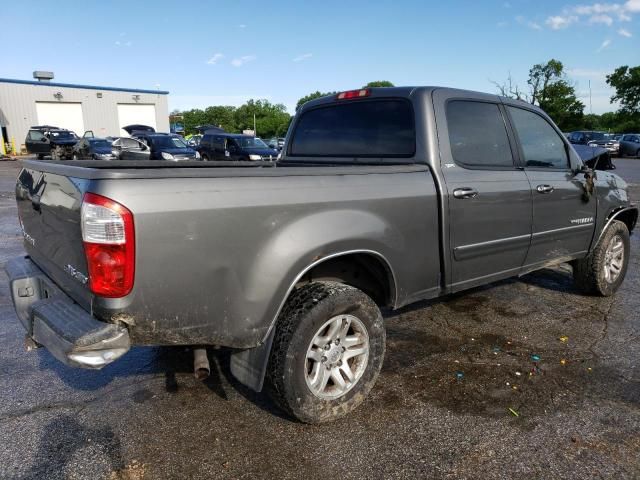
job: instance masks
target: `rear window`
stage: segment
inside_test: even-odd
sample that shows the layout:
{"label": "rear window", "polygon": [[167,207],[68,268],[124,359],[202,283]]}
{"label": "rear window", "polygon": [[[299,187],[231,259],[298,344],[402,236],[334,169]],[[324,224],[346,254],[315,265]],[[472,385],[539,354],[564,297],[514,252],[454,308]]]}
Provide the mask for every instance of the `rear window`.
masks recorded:
{"label": "rear window", "polygon": [[357,101],[320,107],[304,112],[297,124],[293,135],[289,152],[290,156],[325,157],[410,157],[415,154],[415,126],[412,106],[408,101],[400,99]]}

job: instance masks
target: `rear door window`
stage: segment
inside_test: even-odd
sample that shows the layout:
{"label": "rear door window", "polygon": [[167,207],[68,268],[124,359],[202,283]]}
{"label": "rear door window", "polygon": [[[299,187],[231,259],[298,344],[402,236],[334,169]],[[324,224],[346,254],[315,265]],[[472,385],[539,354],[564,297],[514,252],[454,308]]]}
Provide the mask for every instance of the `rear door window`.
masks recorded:
{"label": "rear door window", "polygon": [[314,157],[360,157],[379,158],[410,157],[415,154],[415,124],[412,106],[406,99],[376,99],[332,104],[315,108],[304,112],[296,125],[288,152],[291,156]]}
{"label": "rear door window", "polygon": [[535,113],[521,108],[509,106],[508,109],[521,145],[526,167],[565,169],[569,169],[569,160],[565,144],[562,138],[545,118]]}
{"label": "rear door window", "polygon": [[30,131],[29,132],[29,140],[34,141],[41,141],[45,138],[43,133],[40,131],[36,130],[32,130]]}
{"label": "rear door window", "polygon": [[514,163],[507,133],[505,121],[498,105],[493,103],[463,100],[454,100],[447,103],[447,121],[451,150],[454,161],[463,167],[480,168],[513,168]]}

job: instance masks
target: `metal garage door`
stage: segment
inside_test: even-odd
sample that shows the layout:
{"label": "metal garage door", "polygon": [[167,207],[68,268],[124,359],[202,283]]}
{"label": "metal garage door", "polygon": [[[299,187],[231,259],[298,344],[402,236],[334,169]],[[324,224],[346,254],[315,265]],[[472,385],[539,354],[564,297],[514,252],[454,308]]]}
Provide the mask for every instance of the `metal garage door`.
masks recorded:
{"label": "metal garage door", "polygon": [[147,125],[157,130],[155,105],[141,104],[117,104],[120,132],[120,136],[128,136],[127,132],[121,129],[124,126],[136,124]]}
{"label": "metal garage door", "polygon": [[85,130],[84,127],[82,107],[82,103],[48,102],[36,102],[36,108],[38,123],[40,125],[49,125],[68,129],[74,131],[77,135],[82,136]]}

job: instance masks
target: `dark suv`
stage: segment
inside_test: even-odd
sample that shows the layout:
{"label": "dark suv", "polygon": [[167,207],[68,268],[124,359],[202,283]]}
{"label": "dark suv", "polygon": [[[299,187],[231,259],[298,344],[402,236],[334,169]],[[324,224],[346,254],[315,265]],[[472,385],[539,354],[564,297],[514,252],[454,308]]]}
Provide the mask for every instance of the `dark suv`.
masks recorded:
{"label": "dark suv", "polygon": [[278,152],[275,149],[269,148],[261,139],[248,135],[216,132],[206,132],[200,142],[199,151],[204,161],[230,161],[272,161],[277,159]]}
{"label": "dark suv", "polygon": [[73,131],[47,125],[42,126],[32,126],[29,131],[25,140],[26,147],[29,154],[35,154],[39,160],[45,157],[43,156],[50,155],[53,160],[72,159],[74,145],[78,142],[78,138]]}
{"label": "dark suv", "polygon": [[148,160],[166,160],[173,161],[196,160],[200,159],[200,154],[195,150],[189,147],[181,136],[172,134],[149,132],[136,132],[132,133],[132,137],[142,142],[150,149]]}

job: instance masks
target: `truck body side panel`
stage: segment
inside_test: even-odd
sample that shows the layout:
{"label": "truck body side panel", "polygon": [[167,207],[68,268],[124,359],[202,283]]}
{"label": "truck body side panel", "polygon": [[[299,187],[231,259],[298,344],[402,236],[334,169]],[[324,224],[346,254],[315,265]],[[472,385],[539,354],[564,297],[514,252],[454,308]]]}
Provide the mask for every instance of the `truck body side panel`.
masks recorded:
{"label": "truck body side panel", "polygon": [[[94,312],[99,318],[121,320],[131,325],[132,342],[147,344],[214,344],[242,348],[257,346],[266,337],[288,292],[301,272],[322,258],[353,250],[369,250],[386,259],[395,276],[396,297],[392,306],[403,305],[410,298],[434,296],[439,287],[438,212],[435,186],[428,168],[407,167],[405,174],[396,166],[379,166],[376,173],[346,175],[214,178],[121,180],[92,181],[89,190],[122,202],[134,214],[136,233],[136,277],[133,292],[123,299],[94,299]],[[306,167],[308,172],[326,167]]]}

